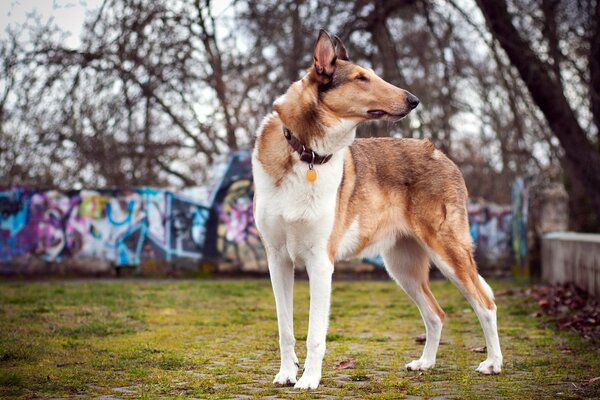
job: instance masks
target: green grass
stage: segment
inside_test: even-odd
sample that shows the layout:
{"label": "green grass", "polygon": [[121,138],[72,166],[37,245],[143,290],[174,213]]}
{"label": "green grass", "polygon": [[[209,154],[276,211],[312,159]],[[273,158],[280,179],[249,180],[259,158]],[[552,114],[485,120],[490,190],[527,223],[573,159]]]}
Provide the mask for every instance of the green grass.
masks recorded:
{"label": "green grass", "polygon": [[[600,397],[600,380],[589,383],[591,379],[600,375],[600,354],[598,348],[576,336],[540,327],[540,319],[530,316],[536,309],[535,303],[526,297],[509,295],[498,297],[500,334],[505,358],[504,372],[498,376],[481,376],[473,370],[486,356],[469,350],[484,345],[482,333],[475,316],[457,290],[446,281],[432,282],[432,289],[447,313],[436,369],[423,373],[405,371],[404,364],[420,356],[422,346],[412,338],[424,331],[418,310],[392,282],[334,282],[330,329],[321,385],[317,391],[303,392],[270,384],[278,368],[277,328],[270,284],[267,280],[197,281],[0,282],[0,398],[92,397],[105,395],[109,398],[357,398],[392,399],[413,396],[455,398],[516,398],[523,399]],[[308,302],[307,282],[297,282],[295,291],[297,352],[300,360],[304,360]],[[335,370],[333,364],[352,356],[358,362],[355,369]],[[511,281],[490,282],[497,291],[517,286]]]}

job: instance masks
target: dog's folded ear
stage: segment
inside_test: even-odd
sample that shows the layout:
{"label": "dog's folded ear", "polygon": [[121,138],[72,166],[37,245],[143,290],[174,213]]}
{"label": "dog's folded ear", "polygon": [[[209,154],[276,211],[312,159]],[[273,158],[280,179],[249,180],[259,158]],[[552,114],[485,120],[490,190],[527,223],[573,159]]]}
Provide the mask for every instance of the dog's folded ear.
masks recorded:
{"label": "dog's folded ear", "polygon": [[329,34],[324,29],[320,29],[319,35],[314,47],[314,68],[315,76],[320,83],[329,83],[333,76],[335,69],[335,65],[337,58],[337,56],[334,44]]}
{"label": "dog's folded ear", "polygon": [[336,54],[338,59],[346,61],[349,61],[348,54],[347,56],[347,51],[341,39],[336,35],[334,37]]}

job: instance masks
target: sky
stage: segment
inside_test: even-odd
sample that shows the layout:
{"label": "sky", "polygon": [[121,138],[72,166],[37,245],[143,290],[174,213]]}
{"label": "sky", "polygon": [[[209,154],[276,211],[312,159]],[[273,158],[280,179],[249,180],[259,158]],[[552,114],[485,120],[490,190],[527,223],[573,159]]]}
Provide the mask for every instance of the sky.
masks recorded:
{"label": "sky", "polygon": [[[10,5],[0,12],[0,36],[4,35],[5,28],[10,24],[20,25],[26,20],[28,14],[35,12],[41,16],[44,22],[51,19],[63,30],[71,34],[64,45],[74,48],[78,47],[80,34],[87,11],[97,10],[101,5],[104,0],[0,0],[0,3],[7,3]],[[218,16],[227,10],[232,1],[216,1],[212,3],[213,15]]]}
{"label": "sky", "polygon": [[4,2],[11,4],[0,13],[0,35],[3,35],[6,27],[10,24],[21,25],[26,19],[28,14],[35,12],[41,16],[43,21],[53,20],[58,26],[71,34],[65,44],[70,47],[78,47],[80,34],[87,10],[93,10],[99,8],[103,0],[4,0]]}

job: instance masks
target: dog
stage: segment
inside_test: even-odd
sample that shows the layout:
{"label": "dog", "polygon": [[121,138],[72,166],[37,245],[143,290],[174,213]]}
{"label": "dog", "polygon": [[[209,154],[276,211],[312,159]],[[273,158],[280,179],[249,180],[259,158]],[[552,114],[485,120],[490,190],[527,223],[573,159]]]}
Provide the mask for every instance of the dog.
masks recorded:
{"label": "dog", "polygon": [[[300,389],[316,389],[320,383],[329,315],[332,276],[335,261],[360,255],[382,254],[387,271],[418,306],[426,328],[426,343],[421,357],[407,364],[406,369],[413,371],[426,370],[434,367],[445,315],[429,288],[429,262],[435,264],[447,278],[455,284],[470,303],[478,317],[484,332],[488,355],[476,370],[484,374],[500,373],[503,360],[497,330],[496,306],[491,288],[478,273],[474,259],[466,206],[467,192],[463,177],[456,165],[428,140],[389,138],[355,139],[356,127],[363,122],[373,120],[398,121],[419,105],[419,100],[416,96],[383,80],[372,70],[350,63],[344,43],[321,28],[314,46],[314,62],[302,79],[292,84],[284,95],[274,101],[272,114],[267,115],[258,131],[252,157],[252,164],[255,188],[254,210],[256,224],[264,244],[276,303],[281,364],[273,382],[280,385],[293,384]],[[304,265],[310,280],[310,310],[306,358],[302,377],[297,381],[298,364],[293,326],[293,297],[294,265]]]}

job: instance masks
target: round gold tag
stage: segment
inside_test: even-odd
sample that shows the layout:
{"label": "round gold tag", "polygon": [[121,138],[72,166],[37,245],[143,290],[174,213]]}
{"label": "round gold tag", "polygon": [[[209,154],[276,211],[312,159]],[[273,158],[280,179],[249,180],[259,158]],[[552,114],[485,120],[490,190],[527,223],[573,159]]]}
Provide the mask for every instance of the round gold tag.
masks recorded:
{"label": "round gold tag", "polygon": [[316,181],[317,177],[317,172],[313,169],[309,169],[306,174],[307,179],[309,182],[313,182]]}

